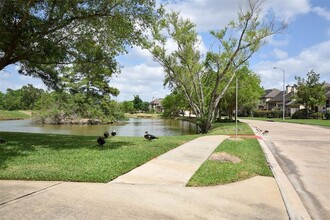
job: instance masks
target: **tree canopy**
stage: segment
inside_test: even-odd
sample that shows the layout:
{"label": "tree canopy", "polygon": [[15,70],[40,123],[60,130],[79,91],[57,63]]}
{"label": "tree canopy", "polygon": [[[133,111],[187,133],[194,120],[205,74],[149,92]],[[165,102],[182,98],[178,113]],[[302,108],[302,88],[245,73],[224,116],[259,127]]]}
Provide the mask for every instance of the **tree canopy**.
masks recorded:
{"label": "tree canopy", "polygon": [[0,70],[11,64],[20,64],[19,73],[40,78],[49,88],[58,89],[65,85],[70,86],[76,84],[73,89],[102,94],[110,94],[117,95],[119,91],[109,86],[110,77],[114,74],[119,73],[120,69],[115,57],[126,51],[127,46],[138,45],[144,37],[145,31],[154,21],[157,14],[155,7],[155,0],[122,0],[118,1],[108,0],[69,0],[57,1],[53,0],[37,1],[22,1],[2,0],[0,4],[0,31],[1,35],[0,44]]}
{"label": "tree canopy", "polygon": [[[297,81],[297,91],[294,97],[296,99],[296,103],[303,105],[307,110],[313,110],[313,108],[317,105],[324,106],[325,104],[326,98],[324,84],[326,82],[320,82],[320,74],[315,73],[312,69],[311,71],[307,73],[307,79],[300,77],[294,77]],[[308,111],[306,111],[306,114],[308,114]]]}
{"label": "tree canopy", "polygon": [[[202,133],[207,133],[211,126],[217,107],[235,76],[238,69],[243,65],[247,63],[250,58],[265,42],[265,38],[281,32],[286,28],[286,24],[282,22],[277,22],[273,16],[260,18],[262,2],[262,0],[248,0],[245,8],[238,12],[238,20],[232,22],[227,26],[219,31],[211,31],[212,36],[216,39],[217,52],[209,51],[204,58],[198,48],[200,43],[195,29],[195,25],[191,21],[180,18],[178,13],[173,12],[166,15],[164,19],[158,22],[153,29],[153,39],[149,45],[149,49],[153,55],[156,61],[162,65],[166,74],[165,82],[170,88],[175,89],[187,99],[191,108],[197,117],[199,127]],[[174,51],[167,50],[167,45],[168,39],[172,39],[176,46]]]}

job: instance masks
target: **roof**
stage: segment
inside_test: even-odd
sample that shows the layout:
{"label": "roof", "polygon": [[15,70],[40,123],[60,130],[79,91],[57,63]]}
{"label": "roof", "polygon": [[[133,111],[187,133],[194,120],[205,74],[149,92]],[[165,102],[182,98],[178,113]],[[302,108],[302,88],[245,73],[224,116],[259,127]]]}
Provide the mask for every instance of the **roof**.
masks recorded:
{"label": "roof", "polygon": [[283,91],[280,91],[275,97],[271,98],[268,102],[278,102],[283,101]]}
{"label": "roof", "polygon": [[272,98],[276,96],[280,93],[280,90],[279,90],[275,88],[273,89],[269,89],[265,90],[264,96],[262,97],[268,98]]}
{"label": "roof", "polygon": [[[268,101],[269,102],[279,102],[283,101],[283,91],[280,91],[276,96]],[[293,92],[291,92],[286,94],[285,95],[285,101],[286,103],[291,101],[293,94]]]}
{"label": "roof", "polygon": [[161,102],[164,100],[161,98],[157,98],[159,99],[155,99],[148,104],[152,105],[161,105]]}

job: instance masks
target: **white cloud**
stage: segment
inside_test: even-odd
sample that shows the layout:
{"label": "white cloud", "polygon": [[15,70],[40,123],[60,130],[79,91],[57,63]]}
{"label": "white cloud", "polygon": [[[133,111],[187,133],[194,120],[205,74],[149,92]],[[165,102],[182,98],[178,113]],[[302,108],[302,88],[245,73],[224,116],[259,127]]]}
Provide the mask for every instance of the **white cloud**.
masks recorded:
{"label": "white cloud", "polygon": [[288,57],[288,53],[284,51],[277,48],[276,47],[273,51],[274,55],[275,53],[276,58],[280,59],[284,59]]}
{"label": "white cloud", "polygon": [[284,19],[288,22],[294,20],[297,15],[309,13],[311,9],[311,7],[308,0],[277,0],[275,1],[266,1],[265,4],[265,10],[273,9],[277,17],[283,18]]}
{"label": "white cloud", "polygon": [[329,21],[330,21],[330,11],[327,10],[327,9],[319,7],[315,7],[311,10],[314,12],[318,15],[324,18]]}
{"label": "white cloud", "polygon": [[[167,8],[172,10],[179,11],[181,15],[185,18],[189,18],[192,22],[196,24],[199,31],[206,31],[220,29],[224,27],[231,21],[237,19],[237,14],[240,7],[244,7],[246,0],[230,0],[232,1],[224,0],[188,0],[184,1],[175,1],[168,5]],[[308,0],[278,0],[274,1],[265,1],[265,4],[261,7],[266,11],[273,9],[277,16],[283,18],[288,21],[293,20],[297,15],[302,14],[308,13],[311,9],[311,7]]]}
{"label": "white cloud", "polygon": [[122,73],[113,79],[110,83],[110,85],[119,89],[121,94],[116,99],[120,101],[127,100],[132,100],[134,95],[138,95],[144,101],[151,101],[152,97],[159,98],[164,98],[166,94],[169,94],[168,90],[164,89],[163,83],[164,77],[163,67],[154,64],[153,67],[144,63],[136,65],[126,67],[122,69]]}
{"label": "white cloud", "polygon": [[321,81],[326,80],[324,81],[330,82],[330,70],[329,66],[330,60],[330,41],[325,41],[304,50],[300,52],[297,56],[279,60],[275,62],[269,61],[264,61],[256,64],[253,68],[255,72],[262,76],[262,85],[266,88],[282,88],[283,76],[282,72],[278,70],[274,70],[273,67],[279,67],[285,70],[286,78],[286,84],[293,84],[297,81],[293,77],[298,76],[306,78],[306,74],[310,71],[313,70],[321,76]]}
{"label": "white cloud", "polygon": [[167,8],[180,12],[181,16],[185,18],[189,18],[192,22],[196,24],[199,31],[208,31],[214,29],[218,29],[222,28],[226,25],[232,20],[236,18],[237,13],[241,0],[231,0],[230,3],[226,0],[190,0],[186,1],[177,1],[173,3],[168,5]]}

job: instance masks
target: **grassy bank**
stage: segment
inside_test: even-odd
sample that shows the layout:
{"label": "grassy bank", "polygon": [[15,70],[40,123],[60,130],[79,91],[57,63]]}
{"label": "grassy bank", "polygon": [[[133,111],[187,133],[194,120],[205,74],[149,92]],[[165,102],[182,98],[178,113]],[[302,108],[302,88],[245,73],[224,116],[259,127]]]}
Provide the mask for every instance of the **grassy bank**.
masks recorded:
{"label": "grassy bank", "polygon": [[[254,133],[248,125],[243,123],[238,123],[238,130],[237,135],[244,135],[237,140],[235,139],[228,139],[221,143],[213,153],[222,152],[239,158],[242,162],[237,163],[218,161],[207,159],[190,180],[187,186],[207,186],[230,183],[250,178],[257,175],[266,176],[272,176],[272,173],[268,166],[263,152],[256,138],[243,138],[249,135],[254,136]],[[235,123],[220,123],[215,125],[210,134],[218,134],[235,136],[236,132],[236,127]]]}
{"label": "grassy bank", "polygon": [[31,114],[27,113],[29,112],[19,111],[8,111],[0,110],[0,120],[13,120],[26,119],[31,117]]}
{"label": "grassy bank", "polygon": [[[22,133],[0,132],[0,138],[7,142],[0,144],[0,179],[33,180],[83,181],[84,182],[107,182],[112,180],[119,176],[176,147],[199,136],[200,135],[172,136],[171,138],[161,137],[154,141],[147,141],[142,137],[122,137],[118,136],[110,138],[103,147],[99,147],[96,142],[97,137],[85,136],[80,136]],[[203,186],[221,184],[238,181],[244,179],[257,175],[271,175],[264,156],[256,139],[243,139],[239,141],[228,140],[223,143],[215,150],[229,153],[240,158],[242,162],[237,164],[218,162],[207,160],[192,178],[188,185],[192,186]],[[222,123],[214,125],[216,126],[208,135],[226,134],[235,135],[235,123]],[[251,129],[247,125],[242,123],[238,123],[238,134],[253,134]]]}
{"label": "grassy bank", "polygon": [[96,182],[107,182],[143,164],[151,159],[160,155],[186,142],[195,138],[197,136],[180,136],[168,138],[161,138],[155,141],[147,141],[142,137],[114,137],[108,140],[104,147],[99,147],[96,142],[96,137],[44,134],[18,133],[0,132],[0,138],[5,139],[6,143],[0,145],[0,179],[35,180],[50,180],[73,181]]}
{"label": "grassy bank", "polygon": [[126,118],[161,118],[162,116],[161,114],[153,113],[136,113],[132,114],[128,113],[126,113],[124,114]]}
{"label": "grassy bank", "polygon": [[282,119],[274,118],[263,118],[251,117],[247,117],[241,119],[245,119],[257,120],[268,121],[282,122],[291,123],[305,124],[310,125],[316,125],[321,126],[330,127],[330,120],[314,119],[295,119],[287,118],[283,121]]}

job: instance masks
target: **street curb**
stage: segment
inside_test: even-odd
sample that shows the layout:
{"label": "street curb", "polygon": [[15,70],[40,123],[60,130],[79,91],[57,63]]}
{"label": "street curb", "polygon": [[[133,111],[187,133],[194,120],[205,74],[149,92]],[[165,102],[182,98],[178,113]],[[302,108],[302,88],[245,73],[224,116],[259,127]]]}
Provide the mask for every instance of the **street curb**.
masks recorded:
{"label": "street curb", "polygon": [[[295,220],[307,220],[311,219],[311,218],[305,207],[302,202],[299,196],[289,180],[284,172],[277,162],[277,161],[267,145],[264,140],[263,136],[262,139],[257,139],[260,144],[268,162],[276,181],[279,188],[280,192],[288,213],[290,219]],[[256,135],[257,133],[256,129],[250,126],[253,130]]]}

